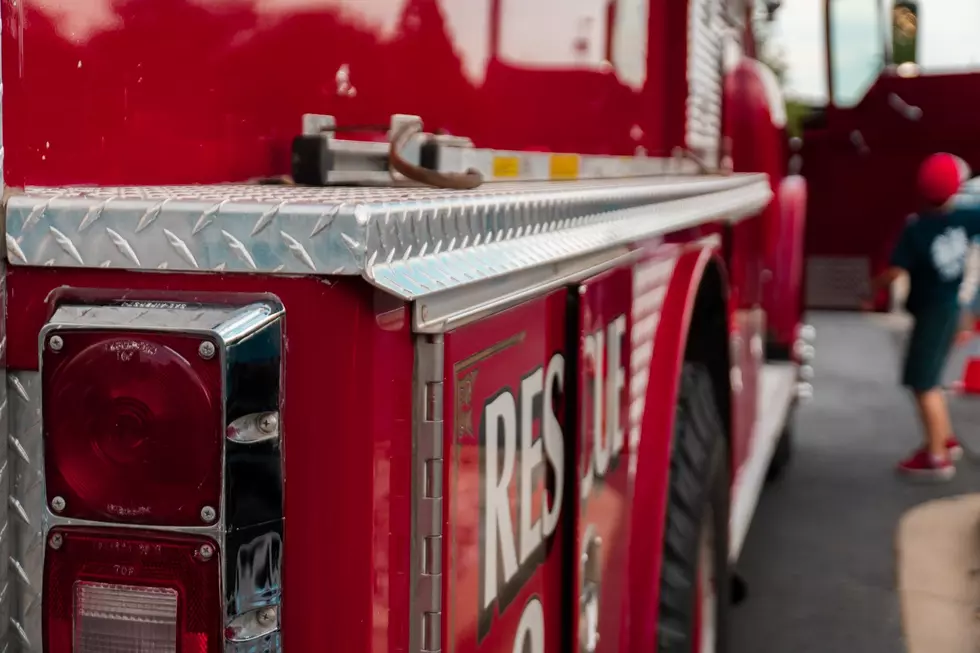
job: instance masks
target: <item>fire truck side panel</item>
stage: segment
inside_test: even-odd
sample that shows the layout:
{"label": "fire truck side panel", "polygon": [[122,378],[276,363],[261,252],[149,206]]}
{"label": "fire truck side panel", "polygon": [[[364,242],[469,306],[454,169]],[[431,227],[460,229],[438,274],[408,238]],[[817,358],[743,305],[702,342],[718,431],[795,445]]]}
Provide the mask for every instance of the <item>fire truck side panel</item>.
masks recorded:
{"label": "fire truck side panel", "polygon": [[[640,653],[656,649],[661,563],[661,554],[651,555],[650,548],[659,546],[663,538],[669,463],[679,375],[690,343],[692,355],[705,354],[715,349],[715,367],[708,367],[718,388],[719,411],[726,424],[730,423],[729,367],[727,361],[727,307],[725,295],[725,277],[717,250],[718,243],[695,241],[659,264],[669,270],[671,257],[676,259],[660,307],[647,378],[639,441],[636,445],[636,467],[630,523],[628,623],[629,627],[629,651]],[[691,323],[696,311],[707,318],[719,312],[725,317],[721,322],[705,319]],[[637,267],[636,276],[643,277],[642,267]],[[634,375],[634,388],[642,385]]]}
{"label": "fire truck side panel", "polygon": [[[285,400],[282,424],[286,465],[285,504],[286,521],[282,624],[284,647],[301,651],[323,650],[326,636],[338,651],[403,651],[408,640],[413,351],[407,305],[385,296],[356,279],[331,280],[244,275],[188,274],[24,268],[9,270],[8,291],[12,434],[32,457],[17,460],[13,496],[35,517],[44,509],[29,502],[43,494],[40,471],[27,463],[39,454],[38,333],[59,299],[131,299],[179,301],[221,300],[274,295],[284,303],[286,316]],[[40,636],[40,588],[43,545],[33,541],[42,535],[29,524],[11,523],[11,553],[32,585],[19,584],[11,599],[12,617],[32,640]],[[324,615],[334,627],[324,629]]]}
{"label": "fire truck side panel", "polygon": [[[510,651],[519,638],[535,650],[552,650],[553,639],[538,641],[532,618],[548,625],[564,591],[570,618],[562,629],[542,631],[572,638],[580,631],[580,594],[596,582],[598,651],[649,651],[655,642],[661,553],[655,544],[662,541],[674,412],[681,366],[686,359],[705,362],[718,386],[718,404],[727,425],[737,416],[729,396],[729,308],[720,237],[691,234],[677,243],[647,242],[641,262],[600,274],[574,286],[566,314],[564,291],[533,301],[449,333],[446,338],[446,404],[453,434],[446,439],[455,457],[446,463],[445,567],[450,575],[442,601],[444,642],[449,649],[465,651]],[[559,457],[564,459],[564,514],[558,523],[550,515]],[[476,444],[490,432],[499,442],[492,460]],[[564,383],[577,379],[575,394],[550,382],[565,368]],[[563,414],[557,402],[558,391],[577,400]],[[548,436],[547,428],[562,428],[562,452],[555,456],[557,438]],[[528,389],[530,416],[523,416],[522,386]],[[568,339],[563,349],[556,345],[567,318]],[[525,445],[522,424],[527,424],[537,438]],[[486,498],[495,495],[507,506],[504,512]],[[531,492],[522,494],[524,476],[532,478]],[[488,589],[485,579],[493,572],[498,581]],[[538,407],[533,393],[546,397],[553,396]],[[508,428],[516,428],[516,438],[505,437]],[[566,550],[565,563],[553,557]],[[494,546],[492,559],[483,549]]]}
{"label": "fire truck side panel", "polygon": [[444,552],[443,649],[461,653],[518,651],[552,653],[563,650],[563,613],[568,587],[565,573],[567,538],[573,538],[564,495],[573,486],[569,472],[575,438],[564,416],[573,388],[566,387],[568,366],[566,337],[567,291],[560,290],[452,331],[445,336],[447,427],[445,435]]}
{"label": "fire truck side panel", "polygon": [[478,147],[630,155],[640,146],[652,154],[668,154],[670,146],[683,145],[686,33],[682,25],[686,3],[658,0],[612,3],[601,0],[323,0],[301,3],[290,0],[107,2],[100,0],[2,0],[4,111],[8,126],[4,175],[9,185],[211,183],[288,173],[291,142],[303,113],[331,114],[343,125],[386,125],[394,113],[420,115],[429,131],[444,130],[473,139]]}
{"label": "fire truck side panel", "polygon": [[[575,594],[594,597],[595,609],[585,609],[587,621],[596,619],[600,637],[596,651],[604,653],[624,652],[627,640],[625,608],[628,603],[630,524],[633,473],[636,469],[632,438],[639,438],[639,422],[631,420],[632,408],[643,411],[642,398],[638,403],[630,382],[635,381],[644,393],[649,379],[638,379],[633,361],[642,366],[651,353],[658,300],[670,275],[670,261],[620,268],[593,277],[577,287],[577,341],[576,390],[575,449],[575,482],[572,486],[577,526],[572,560],[576,561],[573,577]],[[635,314],[643,314],[642,343],[631,337]],[[633,298],[638,275],[646,285],[640,291],[640,302]],[[574,611],[570,631],[579,632],[574,616],[583,617],[579,609]]]}

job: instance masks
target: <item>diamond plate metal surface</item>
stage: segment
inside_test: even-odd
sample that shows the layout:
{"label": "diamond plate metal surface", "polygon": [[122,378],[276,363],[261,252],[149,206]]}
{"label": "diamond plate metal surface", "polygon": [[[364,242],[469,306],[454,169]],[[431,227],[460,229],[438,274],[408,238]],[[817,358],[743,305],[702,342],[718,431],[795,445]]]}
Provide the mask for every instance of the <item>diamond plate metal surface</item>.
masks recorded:
{"label": "diamond plate metal surface", "polygon": [[36,372],[16,372],[7,375],[5,403],[9,419],[9,434],[5,460],[2,467],[9,492],[7,499],[6,523],[3,529],[3,551],[8,561],[5,576],[3,602],[9,616],[5,641],[7,652],[42,653],[41,597],[44,545],[44,498],[41,426],[40,374]]}
{"label": "diamond plate metal surface", "polygon": [[[24,649],[18,646],[20,638],[11,642],[11,636],[20,623],[11,619],[11,612],[15,593],[11,586],[11,573],[15,568],[11,554],[11,544],[15,537],[16,525],[11,522],[11,518],[15,516],[10,492],[11,486],[12,466],[8,453],[13,447],[14,438],[10,436],[8,446],[0,447],[0,499],[8,508],[0,513],[0,561],[11,561],[11,564],[0,564],[0,652],[9,653]],[[0,365],[6,369],[6,321],[5,317],[6,297],[6,272],[4,263],[0,260]],[[7,382],[0,384],[0,430],[9,434],[8,428],[11,406],[8,401]]]}
{"label": "diamond plate metal surface", "polygon": [[[19,613],[21,589],[15,587],[12,573],[17,569],[23,569],[23,562],[14,556],[18,544],[15,540],[19,531],[14,521],[17,516],[13,508],[16,502],[10,491],[18,489],[13,478],[13,465],[8,453],[12,450],[15,439],[9,429],[11,406],[8,401],[8,380],[0,385],[0,432],[8,433],[8,446],[0,447],[0,499],[8,508],[0,513],[2,520],[0,527],[0,563],[10,561],[0,565],[0,652],[11,653],[20,650],[31,650],[29,640],[24,647],[26,637],[13,634],[24,631],[24,620]],[[6,262],[0,259],[0,363],[6,380],[6,353],[7,349],[6,318]],[[3,145],[2,133],[0,133],[0,171],[2,171],[5,151]],[[0,180],[0,192],[6,192]],[[4,88],[0,82],[0,98]],[[37,643],[40,651],[40,639]]]}
{"label": "diamond plate metal surface", "polygon": [[[469,276],[444,276],[429,263],[450,251],[462,269],[493,276],[485,261],[485,245],[517,240],[545,232],[555,233],[599,222],[599,216],[614,216],[617,211],[690,197],[739,196],[767,185],[761,175],[723,177],[671,177],[488,185],[485,190],[462,192],[413,188],[314,188],[244,185],[166,187],[117,187],[30,188],[8,200],[6,229],[7,257],[12,265],[154,269],[329,275],[363,275],[410,297],[467,283]],[[564,256],[558,247],[545,256],[527,260],[526,265],[535,265]],[[405,287],[397,285],[404,275]]]}
{"label": "diamond plate metal surface", "polygon": [[706,195],[637,207],[613,212],[563,220],[558,223],[524,230],[521,238],[491,240],[470,247],[464,254],[453,251],[432,254],[420,260],[407,261],[397,260],[374,265],[365,273],[377,284],[404,298],[413,300],[476,282],[506,275],[509,286],[518,287],[525,283],[519,273],[624,245],[716,220],[734,220],[757,213],[770,201],[772,195],[766,181],[751,185]]}

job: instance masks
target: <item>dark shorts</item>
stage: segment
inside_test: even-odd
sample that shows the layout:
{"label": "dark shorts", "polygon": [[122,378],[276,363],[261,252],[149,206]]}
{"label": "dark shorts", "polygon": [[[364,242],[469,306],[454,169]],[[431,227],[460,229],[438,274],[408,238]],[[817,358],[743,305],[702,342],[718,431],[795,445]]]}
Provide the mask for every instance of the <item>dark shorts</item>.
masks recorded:
{"label": "dark shorts", "polygon": [[958,311],[941,310],[925,312],[915,316],[913,328],[909,339],[903,368],[902,383],[914,391],[923,392],[939,387],[943,370],[957,332],[959,321]]}

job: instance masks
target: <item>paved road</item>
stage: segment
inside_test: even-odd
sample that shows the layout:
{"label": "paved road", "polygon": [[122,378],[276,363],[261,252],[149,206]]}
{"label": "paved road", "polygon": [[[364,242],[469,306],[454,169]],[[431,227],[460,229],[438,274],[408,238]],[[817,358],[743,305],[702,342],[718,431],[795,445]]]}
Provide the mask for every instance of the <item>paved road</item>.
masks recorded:
{"label": "paved road", "polygon": [[[894,337],[870,316],[843,314],[815,314],[810,320],[817,328],[816,398],[798,412],[794,459],[785,476],[764,493],[744,549],[740,570],[749,584],[749,599],[734,608],[733,653],[901,653],[904,649],[898,600],[895,589],[895,531],[899,517],[910,507],[933,498],[980,490],[980,464],[962,461],[956,480],[944,486],[908,486],[893,477],[893,464],[916,444],[917,430],[912,405],[896,384],[898,363]],[[980,424],[971,432],[960,426],[960,436],[974,450],[980,450]]]}

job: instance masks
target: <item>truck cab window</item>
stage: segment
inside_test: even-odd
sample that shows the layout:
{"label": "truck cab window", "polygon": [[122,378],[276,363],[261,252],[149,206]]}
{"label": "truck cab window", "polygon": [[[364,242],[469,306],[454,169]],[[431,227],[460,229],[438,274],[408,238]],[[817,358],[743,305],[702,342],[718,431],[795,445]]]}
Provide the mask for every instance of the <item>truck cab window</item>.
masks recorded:
{"label": "truck cab window", "polygon": [[833,104],[839,107],[852,107],[858,104],[883,68],[886,60],[885,43],[885,31],[883,23],[883,6],[880,0],[830,0],[830,40],[832,95]]}
{"label": "truck cab window", "polygon": [[768,12],[765,3],[758,3],[753,26],[759,60],[773,69],[779,77],[786,102],[787,128],[790,135],[801,136],[804,128],[820,129],[825,123],[825,108],[828,101],[827,48],[824,29],[826,13],[822,2],[810,1],[785,2],[772,13]]}
{"label": "truck cab window", "polygon": [[[944,73],[980,72],[980,41],[977,37],[976,27],[980,24],[980,3],[973,0],[932,0],[928,2],[908,0],[894,0],[894,14],[896,41],[901,30],[906,41],[911,41],[913,58],[906,58],[905,61],[914,61],[918,66],[921,74]],[[902,59],[896,58],[896,63],[902,63]],[[909,40],[908,35],[915,36]]]}
{"label": "truck cab window", "polygon": [[622,82],[638,90],[642,90],[646,77],[649,29],[649,0],[611,0],[609,4],[612,10],[610,57],[619,78]]}

